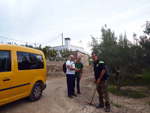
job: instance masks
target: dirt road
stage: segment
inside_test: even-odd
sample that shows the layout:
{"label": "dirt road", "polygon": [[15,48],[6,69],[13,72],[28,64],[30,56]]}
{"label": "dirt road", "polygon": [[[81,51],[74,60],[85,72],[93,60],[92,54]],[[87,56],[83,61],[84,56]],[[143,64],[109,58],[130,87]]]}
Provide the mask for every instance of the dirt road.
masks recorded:
{"label": "dirt road", "polygon": [[[0,107],[0,113],[104,113],[104,109],[97,109],[93,106],[90,106],[85,103],[85,100],[90,100],[91,97],[93,93],[95,86],[92,82],[93,78],[92,76],[87,76],[83,78],[81,82],[81,88],[82,94],[80,95],[78,95],[72,99],[68,98],[67,95],[66,77],[48,77],[47,80],[47,88],[44,90],[43,95],[39,101],[35,102],[31,102],[26,99],[24,99],[17,101],[13,103],[8,104],[4,106]],[[111,108],[111,112],[109,113],[150,113],[150,107],[148,103],[150,99],[150,98],[139,99],[135,100],[136,99],[130,99],[123,97],[118,97],[111,94],[110,93]],[[98,102],[98,97],[97,93],[96,96],[94,99],[94,103],[97,104]],[[114,105],[119,105],[118,104],[122,107],[117,107]]]}

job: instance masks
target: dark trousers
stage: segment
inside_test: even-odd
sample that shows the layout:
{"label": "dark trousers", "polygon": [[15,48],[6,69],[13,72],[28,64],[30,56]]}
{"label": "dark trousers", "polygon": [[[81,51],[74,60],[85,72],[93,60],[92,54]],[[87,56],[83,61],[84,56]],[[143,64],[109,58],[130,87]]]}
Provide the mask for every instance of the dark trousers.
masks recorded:
{"label": "dark trousers", "polygon": [[68,95],[71,95],[75,93],[75,74],[67,74],[67,83]]}
{"label": "dark trousers", "polygon": [[77,92],[80,92],[80,76],[78,75],[75,76],[77,83]]}

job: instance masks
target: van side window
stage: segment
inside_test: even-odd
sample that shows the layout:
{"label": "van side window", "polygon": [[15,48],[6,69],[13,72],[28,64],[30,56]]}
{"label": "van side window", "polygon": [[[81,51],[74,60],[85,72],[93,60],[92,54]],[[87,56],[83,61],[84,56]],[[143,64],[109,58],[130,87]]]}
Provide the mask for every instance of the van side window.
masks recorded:
{"label": "van side window", "polygon": [[0,72],[4,72],[11,71],[11,58],[10,51],[0,51]]}
{"label": "van side window", "polygon": [[24,52],[17,52],[18,67],[19,70],[25,70],[36,69],[40,69],[44,68],[43,60],[42,55],[30,53]]}

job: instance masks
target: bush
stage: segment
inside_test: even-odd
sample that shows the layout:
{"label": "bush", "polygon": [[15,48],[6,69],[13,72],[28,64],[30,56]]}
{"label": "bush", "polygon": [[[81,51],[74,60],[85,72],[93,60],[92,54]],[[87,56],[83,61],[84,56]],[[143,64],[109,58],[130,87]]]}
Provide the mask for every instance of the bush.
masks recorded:
{"label": "bush", "polygon": [[146,85],[150,85],[150,73],[148,71],[147,73],[143,73],[141,76],[141,78],[142,84]]}
{"label": "bush", "polygon": [[128,89],[118,91],[114,86],[109,86],[111,87],[108,87],[109,92],[118,96],[126,96],[132,98],[139,99],[140,98],[144,98],[148,96],[146,94],[141,92],[142,91],[134,91],[130,88],[126,88]]}
{"label": "bush", "polygon": [[148,96],[143,93],[139,91],[135,91],[137,92],[133,92],[129,94],[129,97],[136,98],[134,99],[144,98]]}
{"label": "bush", "polygon": [[[148,87],[150,90],[150,81],[149,83],[150,79],[150,71],[142,71],[144,72],[140,75],[126,74],[125,73],[124,80],[122,83],[122,86],[139,86],[137,85],[143,86],[143,85]],[[113,73],[112,75],[108,80],[109,84],[114,85],[115,85],[115,84],[113,80],[114,78],[112,77],[114,77]]]}
{"label": "bush", "polygon": [[111,87],[108,87],[109,92],[112,92],[110,93],[118,95],[122,96],[126,96],[129,95],[125,92],[119,91],[113,86],[109,86]]}

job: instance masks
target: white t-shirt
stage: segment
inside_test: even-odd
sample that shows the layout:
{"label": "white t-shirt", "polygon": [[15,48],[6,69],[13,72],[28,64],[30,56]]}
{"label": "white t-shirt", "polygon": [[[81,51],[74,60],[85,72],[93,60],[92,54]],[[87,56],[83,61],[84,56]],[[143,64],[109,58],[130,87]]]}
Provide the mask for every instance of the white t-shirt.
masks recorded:
{"label": "white t-shirt", "polygon": [[[71,65],[73,69],[74,67],[75,69],[75,65],[73,61],[68,60],[66,63],[66,66]],[[75,70],[71,70],[67,67],[66,75],[67,74],[75,74]]]}

